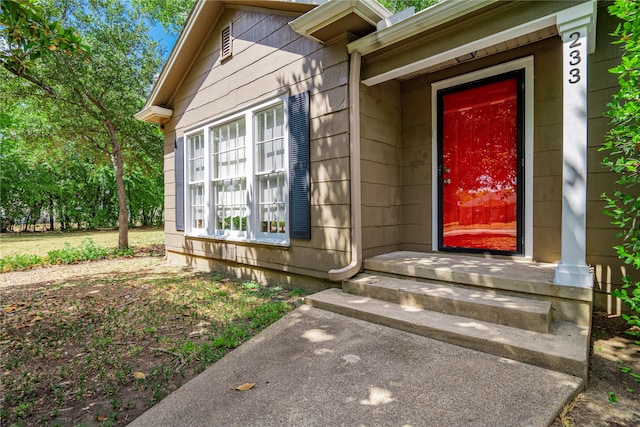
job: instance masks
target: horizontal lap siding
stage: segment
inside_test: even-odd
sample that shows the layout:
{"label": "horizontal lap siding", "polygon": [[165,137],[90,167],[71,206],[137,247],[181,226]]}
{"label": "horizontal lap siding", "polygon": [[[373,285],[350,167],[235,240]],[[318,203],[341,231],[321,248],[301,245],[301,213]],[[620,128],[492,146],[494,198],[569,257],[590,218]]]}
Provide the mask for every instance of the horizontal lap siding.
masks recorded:
{"label": "horizontal lap siding", "polygon": [[563,165],[562,156],[562,44],[559,36],[555,36],[536,45],[534,63],[534,159],[533,206],[533,260],[544,262],[556,262],[560,260],[561,241],[562,171]]}
{"label": "horizontal lap siding", "polygon": [[[272,14],[256,10],[231,9],[224,12],[174,98],[174,117],[166,126],[165,150],[166,232],[167,250],[173,253],[220,260],[222,252],[235,246],[236,262],[245,265],[323,278],[328,277],[328,270],[345,266],[350,260],[349,128],[348,101],[348,58],[344,42],[325,47],[293,32],[288,25],[291,16]],[[293,94],[306,90],[310,90],[311,160],[311,241],[292,239],[290,248],[286,248],[241,242],[227,242],[219,240],[187,238],[175,230],[175,178],[173,160],[173,140],[188,130],[225,116],[229,111],[243,107],[286,88]],[[220,29],[233,21],[233,56],[221,63],[219,59]]]}
{"label": "horizontal lap siding", "polygon": [[361,86],[361,165],[362,187],[362,233],[363,255],[366,258],[377,254],[399,250],[401,239],[401,185],[400,166],[401,125],[400,84],[396,82],[389,82],[373,87]]}
{"label": "horizontal lap siding", "polygon": [[[556,262],[560,260],[560,250],[562,191],[562,45],[559,37],[555,36],[536,43],[428,75],[417,77],[402,84],[402,230],[402,249],[407,250],[431,250],[431,169],[433,162],[431,158],[431,98],[430,83],[529,55],[534,55],[534,192],[533,196],[534,222],[534,257],[535,261]],[[606,293],[620,285],[624,267],[615,256],[612,246],[619,243],[614,237],[616,230],[603,213],[604,205],[600,197],[601,193],[614,189],[615,176],[602,168],[600,164],[605,154],[599,151],[610,122],[603,116],[607,103],[618,90],[616,77],[607,72],[619,62],[619,45],[612,46],[610,34],[616,25],[603,6],[598,12],[596,52],[589,56],[588,155],[587,234],[587,263],[594,267],[596,282],[595,308],[612,308],[615,313],[616,302]]]}
{"label": "horizontal lap siding", "polygon": [[427,252],[432,250],[431,212],[432,208],[432,162],[431,99],[430,80],[424,77],[403,83],[402,91],[403,134],[402,155],[402,219],[403,223],[402,234],[402,249]]}
{"label": "horizontal lap siding", "polygon": [[165,240],[166,249],[169,250],[175,236],[182,233],[176,231],[175,186],[175,161],[174,157],[175,137],[175,132],[170,130],[170,122],[165,125],[164,146],[164,214],[165,218],[164,222]]}

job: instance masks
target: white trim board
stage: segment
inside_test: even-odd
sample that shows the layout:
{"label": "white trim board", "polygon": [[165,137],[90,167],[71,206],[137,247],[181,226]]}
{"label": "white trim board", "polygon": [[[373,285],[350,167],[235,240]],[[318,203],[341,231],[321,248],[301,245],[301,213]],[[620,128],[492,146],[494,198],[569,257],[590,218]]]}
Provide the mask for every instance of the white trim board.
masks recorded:
{"label": "white trim board", "polygon": [[525,182],[524,195],[524,225],[523,230],[525,239],[524,244],[524,258],[533,258],[533,166],[534,124],[534,56],[523,58],[476,71],[436,82],[431,84],[432,112],[431,122],[432,132],[432,237],[432,251],[438,251],[438,178],[437,163],[438,159],[437,94],[438,90],[483,79],[515,70],[524,69],[524,80],[525,84],[524,97],[524,145],[523,150],[525,163],[524,168],[524,178]]}

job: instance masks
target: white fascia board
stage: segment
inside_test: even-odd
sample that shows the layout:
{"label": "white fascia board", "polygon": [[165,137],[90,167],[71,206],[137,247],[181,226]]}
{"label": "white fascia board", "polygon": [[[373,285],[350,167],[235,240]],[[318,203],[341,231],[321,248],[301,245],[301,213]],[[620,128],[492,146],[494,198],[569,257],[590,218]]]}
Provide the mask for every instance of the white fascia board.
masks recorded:
{"label": "white fascia board", "polygon": [[365,55],[436,27],[468,14],[497,2],[500,0],[446,0],[419,12],[412,16],[396,24],[361,38],[347,45],[349,54],[357,50],[361,55]]}
{"label": "white fascia board", "polygon": [[165,108],[157,106],[149,106],[134,115],[137,120],[155,123],[162,123],[170,119],[173,113],[172,109]]}
{"label": "white fascia board", "polygon": [[167,60],[164,65],[160,74],[153,86],[151,91],[147,99],[147,103],[144,108],[151,107],[154,103],[160,89],[164,84],[169,70],[174,66],[178,55],[192,30],[197,17],[207,1],[198,1],[191,12],[184,27],[179,36]]}
{"label": "white fascia board", "polygon": [[[590,22],[589,45],[591,54],[595,49],[595,35],[594,31],[597,12],[596,2],[593,0],[574,7],[559,11],[551,14],[502,31],[460,46],[400,67],[393,69],[362,81],[365,85],[371,86],[410,74],[469,53],[488,47],[553,26],[561,27],[560,20],[575,17],[572,22],[576,23]],[[390,28],[405,26],[408,21],[410,26],[413,18],[409,18]],[[376,33],[346,45],[352,51],[350,47],[369,37],[376,35]],[[367,45],[372,47],[369,52],[382,48],[382,45]],[[408,37],[418,33],[410,32],[402,37]]]}
{"label": "white fascia board", "polygon": [[392,13],[379,3],[375,0],[358,0],[354,11],[355,13],[369,23],[374,27],[376,27],[377,23],[381,20],[392,16]]}
{"label": "white fascia board", "polygon": [[457,47],[403,66],[393,69],[362,81],[366,86],[372,86],[380,83],[407,75],[455,58],[490,46],[547,28],[556,24],[556,19],[555,14],[553,14],[491,35]]}
{"label": "white fascia board", "polygon": [[376,23],[392,14],[375,0],[333,0],[325,3],[289,23],[290,27],[298,33],[304,36],[315,40],[321,42],[312,36],[313,33],[352,13],[354,13],[359,16],[374,27],[378,24]]}

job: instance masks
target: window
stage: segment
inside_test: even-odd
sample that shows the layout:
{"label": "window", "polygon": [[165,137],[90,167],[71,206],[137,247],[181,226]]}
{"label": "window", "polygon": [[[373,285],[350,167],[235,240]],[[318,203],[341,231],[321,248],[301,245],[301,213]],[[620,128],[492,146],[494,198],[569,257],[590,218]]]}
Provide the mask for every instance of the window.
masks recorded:
{"label": "window", "polygon": [[[185,168],[186,172],[185,207],[185,231],[188,235],[228,239],[255,241],[278,244],[287,243],[290,236],[296,238],[310,238],[309,210],[309,141],[308,92],[287,99],[278,98],[193,131],[185,135]],[[291,203],[296,205],[295,213],[290,213]],[[292,191],[297,194],[290,194],[290,184],[296,186]],[[293,231],[290,226],[292,222],[296,224]],[[176,174],[182,169],[177,165]]]}
{"label": "window", "polygon": [[204,142],[202,134],[197,134],[189,139],[189,151],[188,166],[189,176],[188,183],[190,196],[189,197],[191,204],[190,208],[191,230],[202,230],[204,226],[205,204],[204,197],[205,175],[205,165]]}
{"label": "window", "polygon": [[211,177],[213,198],[215,202],[215,226],[218,234],[244,236],[247,229],[246,219],[247,215],[247,188],[246,165],[247,161],[246,152],[246,134],[245,117],[210,129],[211,157]]}
{"label": "window", "polygon": [[258,213],[260,220],[260,232],[269,237],[286,232],[286,207],[284,190],[286,178],[285,162],[284,107],[280,105],[273,108],[258,112],[255,116],[256,139],[255,143],[256,159],[256,178],[258,189]]}

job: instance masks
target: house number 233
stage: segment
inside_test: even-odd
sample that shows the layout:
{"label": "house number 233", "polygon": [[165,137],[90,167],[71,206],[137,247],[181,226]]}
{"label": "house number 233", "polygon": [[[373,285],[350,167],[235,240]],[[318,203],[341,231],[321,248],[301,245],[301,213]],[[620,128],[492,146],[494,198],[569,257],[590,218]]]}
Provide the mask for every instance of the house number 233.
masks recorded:
{"label": "house number 233", "polygon": [[569,35],[571,42],[569,45],[570,50],[569,53],[569,58],[568,58],[570,67],[574,67],[569,69],[569,83],[574,84],[578,83],[581,79],[580,70],[577,66],[582,62],[581,51],[577,48],[581,46],[580,37],[581,39],[581,32],[574,32]]}

